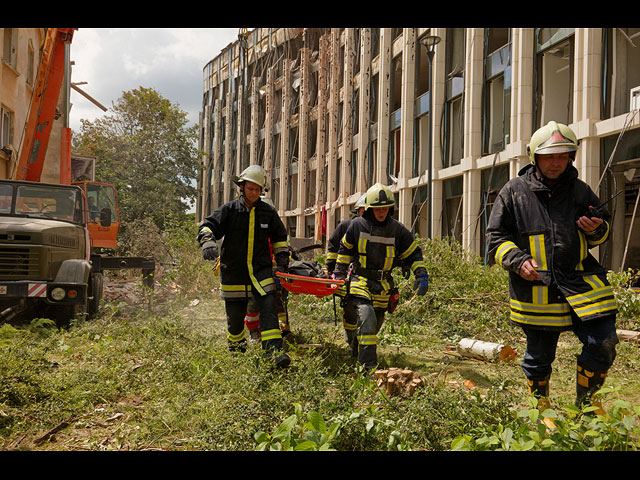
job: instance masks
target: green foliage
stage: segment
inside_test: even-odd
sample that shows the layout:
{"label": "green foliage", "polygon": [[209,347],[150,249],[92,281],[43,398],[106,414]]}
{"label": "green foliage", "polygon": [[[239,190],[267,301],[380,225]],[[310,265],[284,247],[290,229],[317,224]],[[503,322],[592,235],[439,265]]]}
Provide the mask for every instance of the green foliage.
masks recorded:
{"label": "green foliage", "polygon": [[73,135],[73,153],[95,156],[97,160],[96,167],[96,178],[103,182],[112,183],[116,186],[124,230],[136,220],[151,218],[160,229],[164,229],[164,221],[172,215],[184,218],[188,208],[187,201],[193,202],[196,193],[194,183],[197,172],[197,126],[188,126],[187,113],[163,97],[153,89],[141,87],[124,93],[111,108],[112,113],[92,122],[82,119],[80,132]]}
{"label": "green foliage", "polygon": [[631,286],[640,279],[640,270],[636,271],[628,269],[625,271],[617,272],[609,271],[607,277],[614,289],[617,306],[619,310],[618,319],[619,328],[628,329],[635,329],[639,327],[640,313],[640,295]]}
{"label": "green foliage", "polygon": [[[451,445],[451,450],[509,450],[516,451],[531,450],[578,451],[582,450],[613,451],[637,451],[640,447],[640,407],[632,407],[629,402],[619,399],[614,400],[606,416],[595,414],[596,407],[590,406],[580,409],[573,405],[567,405],[559,412],[550,408],[541,411],[536,407],[537,399],[530,397],[529,407],[519,411],[516,417],[507,422],[495,424],[475,435],[464,434],[455,438]],[[603,399],[616,389],[606,386],[596,395]],[[540,421],[541,417],[551,418],[557,428],[548,428]]]}

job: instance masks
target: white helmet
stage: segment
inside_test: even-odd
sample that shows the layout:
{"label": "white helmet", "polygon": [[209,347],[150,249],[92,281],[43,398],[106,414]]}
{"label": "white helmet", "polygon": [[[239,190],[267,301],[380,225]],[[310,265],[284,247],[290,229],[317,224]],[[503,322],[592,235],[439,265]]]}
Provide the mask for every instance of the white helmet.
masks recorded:
{"label": "white helmet", "polygon": [[237,185],[242,185],[245,181],[249,181],[257,184],[262,188],[264,188],[266,182],[265,177],[265,173],[261,166],[257,165],[251,165],[244,170],[243,170],[239,177],[234,177],[233,180]]}

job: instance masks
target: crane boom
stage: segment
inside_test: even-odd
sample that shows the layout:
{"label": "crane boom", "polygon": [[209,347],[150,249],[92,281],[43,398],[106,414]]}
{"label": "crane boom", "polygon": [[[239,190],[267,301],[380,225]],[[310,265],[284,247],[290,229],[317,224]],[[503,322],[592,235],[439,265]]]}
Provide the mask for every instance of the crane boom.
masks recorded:
{"label": "crane boom", "polygon": [[65,45],[72,42],[74,28],[50,28],[46,30],[34,91],[25,127],[24,140],[19,153],[18,163],[13,178],[20,180],[40,181],[44,162],[65,70]]}

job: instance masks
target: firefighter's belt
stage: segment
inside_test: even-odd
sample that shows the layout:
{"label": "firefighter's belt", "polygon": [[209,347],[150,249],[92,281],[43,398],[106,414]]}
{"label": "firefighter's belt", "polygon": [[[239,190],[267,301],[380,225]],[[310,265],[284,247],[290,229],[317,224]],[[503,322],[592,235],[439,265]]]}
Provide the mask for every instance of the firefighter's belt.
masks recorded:
{"label": "firefighter's belt", "polygon": [[378,270],[365,268],[353,265],[352,273],[357,275],[366,277],[367,279],[379,281],[384,280],[390,280],[392,277],[390,270]]}

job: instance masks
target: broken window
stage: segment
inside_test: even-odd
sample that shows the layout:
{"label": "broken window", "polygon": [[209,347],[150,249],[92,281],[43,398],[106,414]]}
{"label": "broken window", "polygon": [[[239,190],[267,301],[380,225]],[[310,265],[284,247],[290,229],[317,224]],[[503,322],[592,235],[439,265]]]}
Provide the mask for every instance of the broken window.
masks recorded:
{"label": "broken window", "polygon": [[463,187],[463,177],[459,176],[443,181],[443,200],[442,223],[442,238],[451,238],[459,242],[462,240],[462,209]]}
{"label": "broken window", "polygon": [[412,225],[411,232],[421,237],[426,238],[428,235],[428,228],[427,224],[428,220],[428,211],[429,205],[427,201],[428,191],[428,186],[425,185],[413,190],[412,195],[413,195],[412,214]]}
{"label": "broken window", "polygon": [[603,87],[602,118],[611,118],[628,112],[632,110],[640,108],[639,98],[640,94],[640,28],[611,28],[603,30],[603,66],[602,81]]}
{"label": "broken window", "polygon": [[535,32],[536,50],[536,59],[534,63],[535,119],[534,130],[553,120],[567,125],[572,122],[573,84],[574,28],[537,28]]}
{"label": "broken window", "polygon": [[509,165],[500,165],[488,169],[484,169],[481,173],[481,199],[482,203],[480,209],[479,216],[477,220],[480,225],[480,247],[485,259],[485,264],[488,264],[485,235],[488,223],[494,201],[500,191],[509,179]]}
{"label": "broken window", "polygon": [[490,28],[485,30],[484,83],[484,104],[482,121],[483,131],[483,155],[494,153],[503,150],[509,141],[510,125],[511,81],[511,55],[510,28]]}
{"label": "broken window", "polygon": [[4,28],[3,61],[10,66],[15,69],[16,65],[17,55],[18,29],[14,28]]}
{"label": "broken window", "polygon": [[446,32],[446,54],[445,58],[446,72],[446,83],[444,117],[444,144],[443,167],[447,167],[460,164],[463,153],[463,146],[464,142],[463,127],[464,118],[463,111],[465,43],[465,28],[448,28]]}
{"label": "broken window", "polygon": [[309,215],[305,216],[305,237],[308,238],[314,238],[315,236],[315,214],[311,215]]}
{"label": "broken window", "polygon": [[0,109],[0,148],[2,148],[9,144],[13,144],[12,137],[12,120],[13,116],[11,111],[2,106]]}

